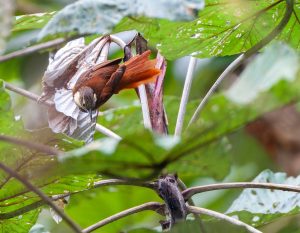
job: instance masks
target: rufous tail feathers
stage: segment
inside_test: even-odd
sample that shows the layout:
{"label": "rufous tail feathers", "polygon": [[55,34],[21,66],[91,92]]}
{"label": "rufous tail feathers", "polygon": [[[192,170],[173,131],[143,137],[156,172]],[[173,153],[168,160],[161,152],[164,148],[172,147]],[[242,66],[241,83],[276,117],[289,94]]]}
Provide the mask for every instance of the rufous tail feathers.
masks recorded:
{"label": "rufous tail feathers", "polygon": [[155,82],[157,77],[160,72],[160,70],[155,68],[156,63],[156,59],[154,59],[150,60],[149,57],[151,52],[152,51],[148,50],[143,53],[144,54],[134,56],[122,65],[126,66],[126,69],[118,88],[117,87],[116,93],[123,89],[135,88],[142,84],[146,84],[148,83]]}

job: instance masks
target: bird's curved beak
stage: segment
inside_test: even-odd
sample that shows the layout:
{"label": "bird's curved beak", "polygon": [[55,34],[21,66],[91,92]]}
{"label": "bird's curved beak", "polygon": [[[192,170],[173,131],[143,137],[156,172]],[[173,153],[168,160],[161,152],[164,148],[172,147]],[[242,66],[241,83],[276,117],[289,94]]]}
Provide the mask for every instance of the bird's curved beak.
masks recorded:
{"label": "bird's curved beak", "polygon": [[90,117],[91,122],[93,117],[93,112],[90,108],[90,110],[88,110]]}

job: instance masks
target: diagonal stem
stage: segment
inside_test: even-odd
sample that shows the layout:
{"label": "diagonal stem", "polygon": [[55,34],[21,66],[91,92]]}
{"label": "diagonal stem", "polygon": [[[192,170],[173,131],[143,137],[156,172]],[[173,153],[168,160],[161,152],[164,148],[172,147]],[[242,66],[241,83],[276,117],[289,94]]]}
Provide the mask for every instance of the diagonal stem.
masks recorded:
{"label": "diagonal stem", "polygon": [[241,65],[245,58],[245,56],[246,55],[242,54],[229,65],[218,78],[206,94],[200,103],[189,122],[188,127],[198,119],[202,110],[206,104],[208,100],[216,90],[222,81],[232,72],[238,67]]}
{"label": "diagonal stem", "polygon": [[247,224],[241,221],[234,218],[218,212],[211,210],[199,207],[191,206],[187,206],[187,210],[191,213],[198,214],[202,214],[206,215],[211,216],[218,219],[224,220],[232,224],[239,226],[245,227],[249,232],[254,233],[262,233],[262,232]]}
{"label": "diagonal stem", "polygon": [[14,58],[27,55],[38,51],[54,47],[56,47],[68,41],[67,39],[63,38],[59,38],[47,42],[35,45],[7,54],[0,56],[0,63]]}
{"label": "diagonal stem", "polygon": [[187,200],[197,193],[199,193],[216,190],[232,189],[239,188],[245,189],[246,188],[260,188],[265,189],[278,190],[294,192],[300,193],[300,187],[291,185],[279,184],[271,183],[267,183],[247,182],[236,182],[232,183],[227,183],[213,184],[201,186],[192,187],[185,190],[182,193],[185,199],[186,200]]}
{"label": "diagonal stem", "polygon": [[175,135],[180,136],[181,134],[184,122],[184,117],[186,112],[186,108],[189,97],[193,76],[197,61],[197,58],[191,56],[185,81],[182,95],[180,105],[178,114],[177,119],[175,131]]}
{"label": "diagonal stem", "polygon": [[1,169],[11,176],[18,180],[19,181],[27,188],[38,195],[41,199],[53,209],[73,230],[74,232],[78,233],[82,233],[82,232],[79,226],[68,217],[59,207],[52,202],[52,200],[39,189],[33,185],[26,179],[10,168],[6,166],[2,163],[0,163],[0,169]]}
{"label": "diagonal stem", "polygon": [[120,212],[116,214],[102,220],[82,230],[83,233],[87,233],[91,232],[108,224],[115,221],[130,215],[147,210],[151,210],[159,213],[160,212],[159,210],[165,205],[157,202],[149,202],[128,209]]}

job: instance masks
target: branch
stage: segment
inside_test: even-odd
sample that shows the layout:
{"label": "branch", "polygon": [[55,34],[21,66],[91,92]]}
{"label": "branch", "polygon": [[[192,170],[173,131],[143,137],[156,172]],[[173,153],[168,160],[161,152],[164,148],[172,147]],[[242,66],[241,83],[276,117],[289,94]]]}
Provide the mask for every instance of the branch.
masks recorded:
{"label": "branch", "polygon": [[[36,102],[38,102],[39,98],[39,96],[31,92],[15,86],[9,83],[5,82],[4,81],[4,86],[6,89],[16,93],[25,97]],[[50,107],[54,105],[55,104],[51,101],[47,100],[47,101],[40,103],[46,105],[48,107]]]}
{"label": "branch", "polygon": [[193,74],[196,66],[197,60],[197,58],[193,57],[191,57],[190,60],[184,86],[180,104],[177,120],[176,125],[175,131],[175,135],[179,136],[181,134],[184,122],[184,118],[186,111],[186,107],[188,100],[190,92],[192,82],[193,78]]}
{"label": "branch", "polygon": [[64,153],[54,148],[41,144],[17,138],[8,136],[0,135],[0,141],[4,141],[12,144],[19,145],[41,152],[45,153],[49,155],[54,155],[59,156],[63,154]]}
{"label": "branch", "polygon": [[249,232],[254,233],[262,233],[262,232],[243,222],[232,217],[230,217],[224,214],[214,211],[199,207],[191,206],[187,206],[187,210],[191,213],[198,214],[203,214],[214,217],[215,218],[227,221],[228,222],[235,225],[245,227]]}
{"label": "branch", "polygon": [[143,211],[148,210],[156,211],[155,212],[159,213],[162,211],[158,211],[165,205],[157,202],[148,202],[131,208],[120,212],[116,214],[102,220],[82,230],[83,233],[87,233],[91,232],[108,224],[115,221],[127,216]]}
{"label": "branch", "polygon": [[144,123],[145,128],[150,129],[152,129],[152,127],[150,115],[148,101],[145,85],[140,85],[138,88],[139,95],[141,103],[143,117]]}
{"label": "branch", "polygon": [[[39,97],[39,96],[33,93],[26,90],[22,89],[18,87],[13,86],[13,85],[6,82],[5,81],[4,86],[5,88],[16,93],[21,95],[38,103]],[[99,124],[96,124],[96,128],[95,129],[99,132],[109,137],[111,137],[119,140],[122,139],[121,137],[109,129]],[[47,101],[40,103],[48,107],[54,106],[52,105],[55,104],[51,101],[47,100]]]}
{"label": "branch", "polygon": [[258,188],[276,190],[288,191],[292,192],[296,192],[300,193],[300,187],[291,185],[278,184],[272,183],[266,183],[246,182],[236,182],[234,183],[228,183],[214,184],[201,186],[193,187],[187,189],[183,191],[183,195],[185,199],[186,200],[198,193],[199,193],[216,190],[230,189],[239,188],[245,189],[246,188]]}
{"label": "branch", "polygon": [[129,180],[115,179],[110,179],[106,180],[102,180],[94,183],[93,189],[94,188],[98,188],[103,186],[114,185],[131,185],[136,186],[149,188],[154,190],[156,187],[156,183],[154,182],[141,182]]}
{"label": "branch", "polygon": [[105,135],[112,138],[119,140],[122,140],[122,137],[115,133],[109,129],[97,123],[95,129],[96,131],[100,132]]}
{"label": "branch", "polygon": [[188,127],[193,123],[199,118],[200,114],[208,100],[212,95],[223,80],[232,72],[238,67],[239,67],[242,62],[257,52],[271,41],[277,36],[279,35],[284,28],[288,22],[293,12],[294,1],[292,0],[286,0],[286,10],[284,15],[282,19],[278,25],[265,37],[255,45],[243,54],[241,55],[228,66],[220,76],[209,90],[205,96],[200,103],[188,124]]}
{"label": "branch", "polygon": [[19,181],[27,188],[38,195],[41,199],[53,209],[73,230],[75,232],[80,233],[82,232],[79,226],[70,219],[59,207],[52,202],[52,200],[39,189],[31,184],[30,182],[25,179],[13,170],[1,163],[0,164],[0,169],[4,170],[5,172]]}
{"label": "branch", "polygon": [[232,72],[238,67],[241,65],[245,58],[245,54],[242,54],[229,65],[218,78],[206,94],[200,103],[189,122],[188,127],[198,119],[202,110],[206,104],[208,100],[216,90],[222,81]]}
{"label": "branch", "polygon": [[68,40],[64,38],[59,38],[54,40],[53,40],[43,43],[31,46],[14,52],[1,56],[0,57],[0,63],[14,58],[30,54],[36,52],[40,50],[49,49],[47,48],[55,47],[64,43]]}

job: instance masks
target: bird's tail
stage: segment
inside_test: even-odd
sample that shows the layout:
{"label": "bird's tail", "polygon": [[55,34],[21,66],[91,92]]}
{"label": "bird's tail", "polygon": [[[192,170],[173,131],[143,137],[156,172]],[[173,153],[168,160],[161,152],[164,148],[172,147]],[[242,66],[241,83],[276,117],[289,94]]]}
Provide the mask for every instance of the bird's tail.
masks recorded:
{"label": "bird's tail", "polygon": [[156,63],[156,59],[154,59],[150,60],[149,57],[151,52],[152,51],[148,50],[141,54],[142,55],[137,55],[131,58],[123,64],[120,66],[125,66],[126,68],[125,72],[116,91],[117,94],[119,91],[124,89],[135,88],[142,84],[146,84],[148,83],[155,82],[157,77],[160,72],[160,70],[155,68]]}

